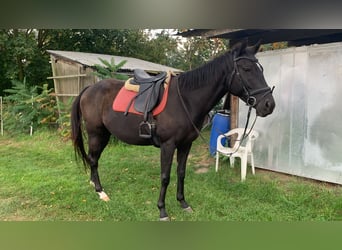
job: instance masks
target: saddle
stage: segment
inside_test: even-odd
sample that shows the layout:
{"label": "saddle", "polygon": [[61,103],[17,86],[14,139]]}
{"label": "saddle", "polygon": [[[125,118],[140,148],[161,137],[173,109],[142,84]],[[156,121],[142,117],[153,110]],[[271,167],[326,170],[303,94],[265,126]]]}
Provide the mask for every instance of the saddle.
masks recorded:
{"label": "saddle", "polygon": [[138,84],[151,83],[156,82],[160,80],[165,80],[167,73],[166,72],[162,72],[155,76],[152,76],[148,74],[148,73],[141,69],[135,69],[134,72],[134,77],[131,81],[132,84]]}
{"label": "saddle", "polygon": [[130,79],[130,84],[137,85],[139,86],[137,96],[135,97],[134,108],[139,112],[144,113],[144,120],[147,120],[147,114],[152,111],[155,106],[159,103],[161,97],[161,93],[162,93],[164,89],[163,84],[167,76],[167,72],[162,72],[156,76],[152,76],[147,73],[141,69],[134,69],[134,78]]}
{"label": "saddle", "polygon": [[155,124],[148,121],[148,116],[157,105],[160,101],[163,95],[164,89],[164,83],[167,77],[167,72],[162,72],[154,77],[150,75],[142,69],[135,69],[133,73],[134,73],[134,77],[128,80],[125,85],[126,88],[134,89],[138,93],[131,101],[128,106],[125,115],[128,111],[134,100],[134,107],[137,112],[143,113],[144,119],[139,126],[139,136],[143,138],[152,138],[154,133],[155,128]]}

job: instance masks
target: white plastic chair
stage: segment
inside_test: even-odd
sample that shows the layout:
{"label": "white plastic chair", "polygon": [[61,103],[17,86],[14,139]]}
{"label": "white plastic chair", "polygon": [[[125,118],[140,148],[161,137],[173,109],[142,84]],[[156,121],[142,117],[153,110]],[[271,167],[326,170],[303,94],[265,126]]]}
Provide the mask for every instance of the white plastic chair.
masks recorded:
{"label": "white plastic chair", "polygon": [[[253,154],[252,150],[254,141],[259,135],[258,131],[253,130],[249,133],[248,137],[242,141],[242,144],[240,145],[242,137],[244,132],[244,128],[237,128],[233,129],[222,135],[219,135],[217,139],[216,164],[215,169],[217,173],[219,165],[219,155],[222,154],[229,157],[230,161],[230,166],[233,167],[234,165],[234,158],[239,157],[241,160],[241,181],[245,181],[246,177],[248,156],[250,156],[251,160],[251,166],[253,175],[255,174],[255,170]],[[237,134],[237,138],[233,147],[229,147],[222,144],[222,139],[230,137],[235,134]],[[246,134],[250,131],[248,128]]]}

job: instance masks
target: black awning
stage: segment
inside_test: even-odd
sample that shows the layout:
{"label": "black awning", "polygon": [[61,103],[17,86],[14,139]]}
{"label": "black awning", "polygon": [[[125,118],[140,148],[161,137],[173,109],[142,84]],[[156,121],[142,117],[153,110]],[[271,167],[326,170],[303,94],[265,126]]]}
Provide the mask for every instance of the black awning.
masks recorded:
{"label": "black awning", "polygon": [[231,29],[227,31],[219,30],[211,29],[213,30],[205,29],[194,29],[186,32],[180,33],[179,35],[187,37],[192,36],[202,36],[210,38],[220,38],[229,39],[231,45],[239,41],[244,39],[248,39],[249,43],[253,44],[260,40],[264,44],[278,42],[288,42],[289,46],[296,46],[327,43],[336,42],[342,41],[342,29]]}

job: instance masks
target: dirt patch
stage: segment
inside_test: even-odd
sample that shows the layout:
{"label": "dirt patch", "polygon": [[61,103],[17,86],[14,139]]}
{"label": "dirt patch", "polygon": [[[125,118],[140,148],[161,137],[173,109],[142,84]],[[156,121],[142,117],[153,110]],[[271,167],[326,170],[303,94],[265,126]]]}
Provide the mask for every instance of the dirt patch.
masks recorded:
{"label": "dirt patch", "polygon": [[271,170],[256,168],[256,175],[263,176],[261,177],[267,181],[277,180],[280,184],[286,184],[292,182],[299,181],[307,184],[318,185],[331,189],[339,189],[342,187],[338,184],[337,184],[316,180],[307,178],[279,172],[275,172]]}
{"label": "dirt patch", "polygon": [[11,215],[5,217],[7,218],[3,218],[2,221],[33,221],[32,219],[22,216],[15,214]]}
{"label": "dirt patch", "polygon": [[23,142],[16,142],[10,139],[5,139],[0,141],[0,146],[10,146],[15,148],[19,148],[23,146],[24,145],[26,144]]}
{"label": "dirt patch", "polygon": [[[3,221],[32,221],[32,219],[26,216],[22,215],[20,215],[18,211],[14,211],[11,213],[7,213],[7,215],[5,216],[0,215],[0,220]],[[9,208],[9,207],[13,206],[12,204],[16,198],[15,197],[5,198],[1,198],[0,196],[0,208],[6,208],[7,211]]]}
{"label": "dirt patch", "polygon": [[206,173],[208,172],[210,167],[215,166],[212,164],[215,164],[215,160],[212,156],[211,158],[206,151],[199,151],[204,153],[193,155],[194,154],[190,154],[188,159],[189,159],[194,167],[195,169],[195,173],[199,174]]}
{"label": "dirt patch", "polygon": [[207,173],[209,170],[210,164],[203,163],[201,164],[195,168],[195,173],[200,174]]}

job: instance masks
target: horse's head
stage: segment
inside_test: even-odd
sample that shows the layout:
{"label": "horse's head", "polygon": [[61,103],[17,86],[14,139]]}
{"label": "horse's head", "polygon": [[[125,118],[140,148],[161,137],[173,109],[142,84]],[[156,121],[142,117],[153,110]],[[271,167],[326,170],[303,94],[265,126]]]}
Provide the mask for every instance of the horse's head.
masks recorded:
{"label": "horse's head", "polygon": [[255,56],[259,49],[260,43],[250,47],[247,47],[247,42],[243,41],[233,46],[231,51],[232,55],[234,68],[229,82],[231,93],[241,98],[247,105],[255,108],[258,116],[264,117],[272,113],[275,107],[275,102],[272,94],[273,90],[267,84],[264,77],[262,68]]}

